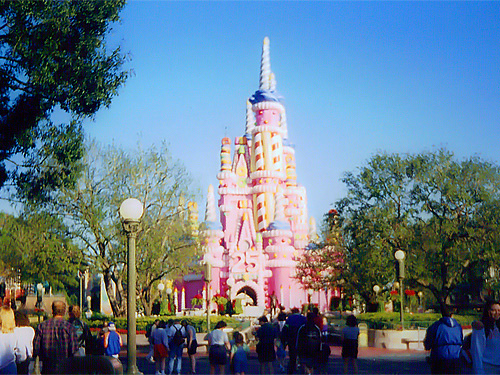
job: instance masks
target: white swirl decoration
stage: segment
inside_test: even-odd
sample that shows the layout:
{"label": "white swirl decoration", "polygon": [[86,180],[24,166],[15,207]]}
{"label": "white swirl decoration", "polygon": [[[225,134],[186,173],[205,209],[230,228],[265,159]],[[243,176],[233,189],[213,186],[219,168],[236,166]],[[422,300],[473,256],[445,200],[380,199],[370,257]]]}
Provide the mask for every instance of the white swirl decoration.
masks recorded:
{"label": "white swirl decoration", "polygon": [[268,37],[266,36],[264,39],[263,43],[261,63],[260,86],[260,90],[269,90],[270,84],[269,78],[271,73],[270,58],[270,42]]}

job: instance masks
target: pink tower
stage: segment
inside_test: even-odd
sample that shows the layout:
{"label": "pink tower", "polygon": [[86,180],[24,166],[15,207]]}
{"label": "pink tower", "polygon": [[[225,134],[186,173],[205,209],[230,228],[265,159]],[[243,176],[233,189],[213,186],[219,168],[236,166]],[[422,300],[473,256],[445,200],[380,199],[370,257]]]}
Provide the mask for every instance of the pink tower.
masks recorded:
{"label": "pink tower", "polygon": [[[221,167],[217,177],[219,181],[219,198],[220,224],[215,217],[215,208],[209,210],[214,201],[213,190],[208,189],[206,221],[200,235],[205,250],[204,261],[212,264],[212,280],[210,284],[212,296],[217,293],[225,294],[233,300],[244,296],[252,301],[246,308],[246,314],[258,315],[269,305],[270,295],[276,296],[278,303],[286,308],[297,307],[307,302],[307,295],[301,284],[293,278],[297,259],[309,242],[309,229],[307,213],[305,188],[297,184],[294,147],[288,142],[288,134],[285,109],[282,98],[276,90],[276,80],[271,70],[269,40],[266,36],[263,43],[259,88],[247,102],[246,127],[244,136],[235,138],[233,156],[230,138],[223,138],[221,149]],[[189,288],[186,284],[186,294]]]}

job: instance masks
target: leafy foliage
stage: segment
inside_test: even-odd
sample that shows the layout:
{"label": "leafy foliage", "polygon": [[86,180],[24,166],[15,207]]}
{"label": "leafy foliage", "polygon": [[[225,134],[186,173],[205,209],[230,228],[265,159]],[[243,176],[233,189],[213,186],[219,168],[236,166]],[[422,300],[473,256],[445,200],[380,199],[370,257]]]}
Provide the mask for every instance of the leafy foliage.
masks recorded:
{"label": "leafy foliage", "polygon": [[56,291],[78,286],[77,275],[78,271],[82,266],[82,253],[67,237],[67,229],[59,219],[45,214],[28,214],[18,217],[0,213],[0,246],[2,250],[0,258],[4,266],[3,273],[7,274],[11,269],[20,271],[21,279],[25,282],[37,283],[47,281]]}
{"label": "leafy foliage", "polygon": [[296,267],[295,278],[299,280],[303,284],[305,289],[320,290],[334,288],[339,286],[341,282],[343,268],[345,267],[343,241],[337,219],[338,214],[336,210],[332,210],[326,215],[324,225],[325,239],[321,244],[311,243],[308,248],[304,251],[298,262]]}
{"label": "leafy foliage", "polygon": [[[17,186],[19,195],[32,199],[46,200],[50,197],[50,193],[59,186],[73,185],[80,168],[78,162],[84,154],[81,120],[93,116],[102,106],[108,106],[127,76],[121,69],[124,59],[119,48],[110,51],[105,41],[111,23],[119,20],[119,13],[125,4],[124,0],[93,1],[89,0],[72,1],[40,0],[25,0],[15,1],[1,0],[0,8],[0,187],[4,187],[9,182]],[[71,119],[68,124],[53,124],[53,115],[55,110],[66,112]]]}
{"label": "leafy foliage", "polygon": [[123,316],[126,311],[126,292],[124,286],[126,279],[126,238],[121,225],[118,210],[122,202],[128,197],[137,197],[144,205],[144,213],[141,221],[143,230],[138,233],[136,246],[137,292],[144,311],[149,316],[153,304],[159,293],[156,286],[162,278],[175,279],[178,275],[196,265],[197,243],[186,207],[184,197],[190,197],[189,178],[184,168],[172,160],[164,144],[159,151],[154,148],[143,150],[139,147],[131,154],[113,146],[103,149],[90,144],[84,160],[85,167],[75,189],[63,188],[58,191],[56,201],[50,201],[38,208],[64,218],[69,224],[70,234],[83,244],[86,249],[85,256],[92,269],[103,274],[104,281],[115,316]]}
{"label": "leafy foliage", "polygon": [[413,288],[430,290],[440,304],[444,304],[452,292],[465,282],[473,270],[481,269],[499,258],[494,250],[499,238],[498,216],[494,213],[499,203],[500,171],[498,166],[475,157],[460,162],[454,159],[453,154],[444,150],[439,151],[412,155],[384,154],[375,155],[357,174],[347,173],[343,180],[347,185],[348,195],[337,203],[347,247],[346,258],[348,265],[345,278],[367,302],[373,294],[372,287],[376,284],[390,286],[394,281],[396,266],[394,254],[397,249],[405,251],[406,279]]}

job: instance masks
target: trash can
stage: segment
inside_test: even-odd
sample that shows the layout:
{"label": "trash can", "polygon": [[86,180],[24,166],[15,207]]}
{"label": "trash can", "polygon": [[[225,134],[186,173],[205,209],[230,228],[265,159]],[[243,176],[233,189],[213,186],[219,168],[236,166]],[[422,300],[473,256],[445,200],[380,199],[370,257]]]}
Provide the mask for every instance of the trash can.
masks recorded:
{"label": "trash can", "polygon": [[358,326],[359,330],[358,347],[367,347],[368,345],[368,328],[366,323],[359,323]]}

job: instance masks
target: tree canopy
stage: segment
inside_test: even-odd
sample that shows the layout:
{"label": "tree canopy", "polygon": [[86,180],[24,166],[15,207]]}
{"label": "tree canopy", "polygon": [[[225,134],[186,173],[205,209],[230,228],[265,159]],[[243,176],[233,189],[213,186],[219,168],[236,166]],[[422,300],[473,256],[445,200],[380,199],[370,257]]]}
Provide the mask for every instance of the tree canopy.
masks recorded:
{"label": "tree canopy", "polygon": [[5,276],[14,276],[18,271],[22,281],[34,284],[40,282],[48,282],[56,290],[63,290],[71,288],[76,288],[78,284],[77,279],[78,271],[82,268],[83,255],[80,249],[75,246],[67,235],[68,230],[59,218],[45,214],[34,214],[24,213],[21,217],[16,217],[6,214],[0,214],[0,246],[2,250],[0,254],[0,260],[2,264],[0,271]]}
{"label": "tree canopy", "polygon": [[[0,188],[16,187],[18,195],[32,199],[48,199],[51,191],[60,186],[69,186],[75,183],[81,167],[78,162],[84,155],[83,139],[81,123],[82,119],[93,116],[102,106],[108,106],[128,75],[121,69],[124,59],[119,48],[109,49],[105,41],[111,24],[119,20],[119,13],[125,4],[125,0],[96,1],[92,0],[21,0],[17,1],[1,0],[0,5]],[[55,109],[69,114],[70,120],[64,124],[55,124],[52,119]]]}
{"label": "tree canopy", "polygon": [[495,249],[499,239],[498,212],[500,185],[500,168],[496,165],[474,156],[459,162],[450,151],[440,150],[412,155],[388,154],[383,153],[374,156],[355,174],[350,172],[345,174],[343,181],[347,186],[347,196],[337,203],[346,242],[347,279],[365,300],[369,300],[374,285],[392,284],[396,278],[394,253],[399,249],[405,251],[406,279],[411,287],[429,290],[441,305],[445,304],[451,293],[466,281],[471,271],[479,272],[493,264],[493,259],[498,260]]}
{"label": "tree canopy", "polygon": [[189,201],[193,194],[190,187],[190,178],[185,170],[179,163],[172,160],[165,145],[158,150],[154,148],[144,150],[140,147],[130,153],[114,146],[104,148],[89,144],[84,161],[84,168],[75,188],[60,188],[55,195],[56,199],[37,207],[42,211],[61,217],[68,223],[69,233],[85,250],[84,255],[92,270],[102,274],[111,305],[115,316],[123,316],[126,311],[126,290],[123,286],[126,281],[126,238],[121,224],[118,210],[121,204],[126,198],[135,197],[144,203],[144,212],[141,222],[142,230],[138,233],[136,258],[137,276],[137,295],[146,314],[150,313],[153,302],[158,293],[156,286],[163,277],[174,279],[195,265],[198,246],[188,209]]}

